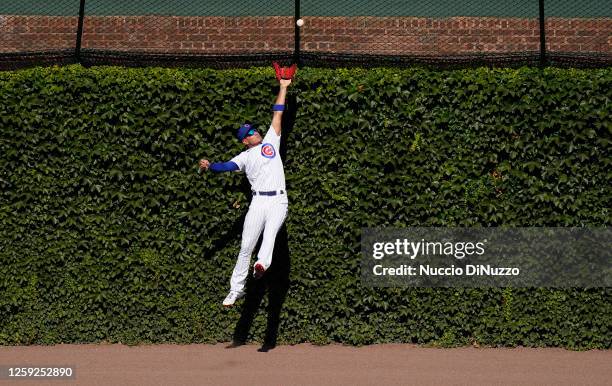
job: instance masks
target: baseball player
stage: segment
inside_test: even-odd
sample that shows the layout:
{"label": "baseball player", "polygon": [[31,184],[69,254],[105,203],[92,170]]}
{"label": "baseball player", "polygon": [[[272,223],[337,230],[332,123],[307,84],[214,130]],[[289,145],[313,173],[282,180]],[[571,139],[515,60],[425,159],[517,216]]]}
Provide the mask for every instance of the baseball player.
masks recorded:
{"label": "baseball player", "polygon": [[214,172],[239,171],[245,172],[251,186],[253,196],[244,223],[240,250],[230,281],[230,291],[222,304],[227,307],[231,307],[237,300],[245,295],[244,287],[249,270],[251,254],[263,230],[263,238],[254,267],[254,278],[259,279],[271,265],[275,238],[286,217],[288,204],[283,165],[279,153],[281,134],[281,120],[285,105],[285,100],[288,87],[291,83],[291,79],[279,79],[280,89],[272,109],[273,113],[271,125],[263,138],[258,130],[250,124],[242,124],[237,132],[237,138],[244,144],[247,149],[227,162],[217,162],[211,163],[206,159],[199,160],[200,169],[209,170]]}

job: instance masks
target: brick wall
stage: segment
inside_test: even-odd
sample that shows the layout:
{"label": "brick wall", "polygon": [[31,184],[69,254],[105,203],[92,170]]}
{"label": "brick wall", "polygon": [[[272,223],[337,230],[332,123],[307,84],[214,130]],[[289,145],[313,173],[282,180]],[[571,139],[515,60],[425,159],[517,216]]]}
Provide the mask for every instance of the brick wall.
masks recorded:
{"label": "brick wall", "polygon": [[6,16],[0,15],[0,52],[40,51],[65,49],[74,48],[76,39],[76,34],[78,19],[74,17],[50,16]]}
{"label": "brick wall", "polygon": [[[539,27],[537,19],[469,17],[438,19],[407,17],[304,17],[305,24],[302,28],[302,49],[308,51],[390,54],[441,54],[522,52],[539,50]],[[159,52],[204,53],[219,53],[293,51],[293,17],[217,17],[127,16],[99,17],[85,17],[83,40],[83,48]],[[76,40],[77,17],[0,16],[0,52],[52,50],[73,48]],[[548,18],[547,23],[547,49],[557,52],[597,52],[612,53],[612,19],[562,19]]]}
{"label": "brick wall", "polygon": [[139,50],[173,52],[239,52],[292,51],[294,44],[293,40],[294,30],[292,17],[250,17],[246,18],[230,17],[86,17],[83,39],[83,47],[128,50]]}

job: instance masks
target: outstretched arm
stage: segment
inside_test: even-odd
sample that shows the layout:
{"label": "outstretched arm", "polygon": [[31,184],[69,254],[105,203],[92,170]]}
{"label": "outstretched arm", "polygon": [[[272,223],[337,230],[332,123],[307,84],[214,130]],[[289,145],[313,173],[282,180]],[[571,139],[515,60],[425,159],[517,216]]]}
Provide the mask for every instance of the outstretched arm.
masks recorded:
{"label": "outstretched arm", "polygon": [[[274,105],[280,105],[284,106],[285,104],[286,95],[288,86],[291,84],[291,79],[280,79],[280,88]],[[281,124],[283,111],[273,111],[272,126],[276,132],[277,135],[281,136]]]}
{"label": "outstretched arm", "polygon": [[234,171],[239,170],[238,165],[234,162],[230,161],[226,162],[218,162],[210,163],[207,159],[202,159],[199,164],[201,170],[206,170],[210,169],[212,171],[216,173],[230,171]]}

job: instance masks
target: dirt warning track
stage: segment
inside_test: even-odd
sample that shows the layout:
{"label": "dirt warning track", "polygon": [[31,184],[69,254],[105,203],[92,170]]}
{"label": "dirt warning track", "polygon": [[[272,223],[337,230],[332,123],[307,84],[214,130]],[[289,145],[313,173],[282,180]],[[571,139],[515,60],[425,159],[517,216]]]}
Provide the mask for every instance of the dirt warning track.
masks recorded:
{"label": "dirt warning track", "polygon": [[408,384],[429,385],[449,384],[466,385],[608,385],[612,377],[612,350],[596,350],[580,352],[556,348],[428,348],[405,344],[390,344],[356,347],[337,345],[317,346],[306,344],[291,346],[280,346],[266,353],[257,352],[258,345],[248,345],[227,349],[228,344],[156,345],[129,346],[117,344],[107,345],[81,345],[29,346],[0,346],[0,365],[31,366],[74,365],[75,379],[59,381],[25,380],[16,381],[1,379],[0,384],[97,385],[121,384],[150,385],[203,385],[335,385],[342,384],[373,385],[404,385]]}

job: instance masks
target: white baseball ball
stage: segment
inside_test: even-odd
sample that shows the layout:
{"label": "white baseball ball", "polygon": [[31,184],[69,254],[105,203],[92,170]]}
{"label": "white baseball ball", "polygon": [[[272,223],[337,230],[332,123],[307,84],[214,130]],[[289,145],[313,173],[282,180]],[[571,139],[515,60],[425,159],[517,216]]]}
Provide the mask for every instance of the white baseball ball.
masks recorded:
{"label": "white baseball ball", "polygon": [[296,23],[298,27],[302,27],[304,23],[303,19],[298,19],[296,22]]}

